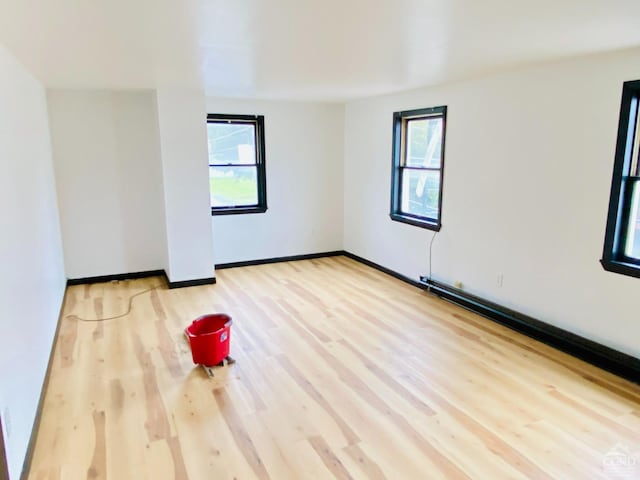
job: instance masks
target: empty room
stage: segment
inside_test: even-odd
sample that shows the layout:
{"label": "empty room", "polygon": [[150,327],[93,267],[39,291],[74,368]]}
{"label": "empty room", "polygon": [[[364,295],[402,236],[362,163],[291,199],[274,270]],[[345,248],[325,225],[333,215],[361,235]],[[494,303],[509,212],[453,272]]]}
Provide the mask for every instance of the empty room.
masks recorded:
{"label": "empty room", "polygon": [[636,1],[378,0],[315,1],[201,0],[4,0],[0,7],[0,402],[0,480],[531,479],[640,479],[640,3]]}

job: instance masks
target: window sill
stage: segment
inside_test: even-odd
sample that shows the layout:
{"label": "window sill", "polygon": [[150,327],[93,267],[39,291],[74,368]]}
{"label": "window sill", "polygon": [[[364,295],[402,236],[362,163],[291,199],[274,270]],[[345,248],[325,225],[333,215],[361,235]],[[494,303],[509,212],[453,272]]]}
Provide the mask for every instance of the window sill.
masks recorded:
{"label": "window sill", "polygon": [[605,270],[612,272],[634,277],[640,278],[640,265],[625,262],[610,260],[601,259],[600,262]]}
{"label": "window sill", "polygon": [[211,216],[226,215],[249,214],[263,213],[266,212],[267,208],[266,206],[254,206],[250,207],[228,207],[230,208],[211,207]]}
{"label": "window sill", "polygon": [[440,231],[441,227],[441,223],[424,219],[423,218],[400,214],[392,213],[390,215],[391,220],[400,222],[427,229],[435,231]]}

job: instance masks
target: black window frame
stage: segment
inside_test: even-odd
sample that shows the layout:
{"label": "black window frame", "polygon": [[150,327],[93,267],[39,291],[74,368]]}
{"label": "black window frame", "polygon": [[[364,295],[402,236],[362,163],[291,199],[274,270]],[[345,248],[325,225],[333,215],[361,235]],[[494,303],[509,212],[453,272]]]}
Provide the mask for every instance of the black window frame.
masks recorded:
{"label": "black window frame", "polygon": [[[634,144],[640,140],[640,134],[637,120],[640,107],[640,80],[624,82],[623,86],[614,164],[604,245],[601,263],[605,270],[626,275],[640,278],[640,259],[629,257],[625,254],[625,249],[628,238],[628,227],[630,219],[632,196],[634,188],[640,188],[640,159],[633,160]],[[637,170],[632,173],[632,167]]]}
{"label": "black window frame", "polygon": [[[400,222],[439,232],[442,226],[442,207],[445,155],[447,112],[447,106],[434,107],[395,112],[393,114],[393,123],[391,191],[390,219]],[[443,126],[441,145],[440,168],[424,167],[406,167],[406,146],[407,126],[409,121],[422,118],[442,118]],[[440,177],[438,199],[438,217],[434,218],[406,213],[401,211],[402,199],[402,177],[406,169],[435,170],[440,171]]]}
{"label": "black window frame", "polygon": [[211,123],[234,124],[245,124],[250,123],[255,125],[255,144],[256,164],[233,164],[227,163],[213,164],[209,163],[209,167],[214,167],[218,166],[249,167],[257,169],[257,192],[258,200],[257,204],[253,205],[211,207],[211,215],[218,215],[244,214],[261,213],[267,212],[266,173],[265,150],[265,140],[264,115],[247,115],[221,114],[209,113],[207,116],[207,124]]}

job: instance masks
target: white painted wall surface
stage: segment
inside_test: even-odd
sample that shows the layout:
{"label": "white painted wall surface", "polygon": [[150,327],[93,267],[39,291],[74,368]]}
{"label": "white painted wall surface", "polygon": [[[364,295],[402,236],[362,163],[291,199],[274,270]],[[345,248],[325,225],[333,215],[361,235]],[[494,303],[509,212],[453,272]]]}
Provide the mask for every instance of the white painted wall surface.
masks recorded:
{"label": "white painted wall surface", "polygon": [[162,88],[157,90],[157,99],[162,163],[164,183],[164,196],[166,217],[167,261],[165,269],[171,281],[176,282],[210,278],[214,276],[213,244],[210,215],[205,101],[204,92],[197,90],[174,88]]}
{"label": "white painted wall surface", "polygon": [[166,261],[166,239],[156,99],[154,91],[50,90],[48,94],[49,109],[65,257],[66,272],[70,279],[163,269]]}
{"label": "white painted wall surface", "polygon": [[265,115],[265,149],[268,211],[261,214],[213,216],[213,226],[215,238],[215,263],[223,263],[342,250],[343,220],[343,152],[344,106],[335,104],[286,102],[207,98],[207,113]]}
{"label": "white painted wall surface", "polygon": [[65,282],[47,112],[45,90],[4,48],[0,46],[0,290],[0,412],[2,416],[11,479],[18,479],[30,437],[63,297]]}
{"label": "white painted wall surface", "polygon": [[[589,57],[475,80],[353,102],[346,105],[345,146],[345,249],[415,279],[428,271],[428,245],[433,232],[389,220],[392,117],[393,111],[442,105],[448,106],[442,228],[433,245],[433,277],[446,282],[462,281],[470,292],[640,358],[640,324],[637,307],[640,280],[604,271],[600,264],[609,197],[622,85],[623,81],[640,78],[640,49]],[[497,275],[504,274],[503,287],[497,287]]]}

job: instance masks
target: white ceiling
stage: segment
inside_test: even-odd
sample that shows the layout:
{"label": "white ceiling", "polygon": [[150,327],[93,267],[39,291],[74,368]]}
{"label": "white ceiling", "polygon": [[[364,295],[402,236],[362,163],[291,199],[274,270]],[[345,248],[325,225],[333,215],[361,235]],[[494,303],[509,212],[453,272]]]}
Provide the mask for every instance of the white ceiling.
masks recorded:
{"label": "white ceiling", "polygon": [[209,95],[339,101],[450,81],[530,63],[602,51],[640,46],[640,0],[118,0],[0,0],[0,40],[48,87],[79,88],[151,88],[168,85],[202,85]]}

